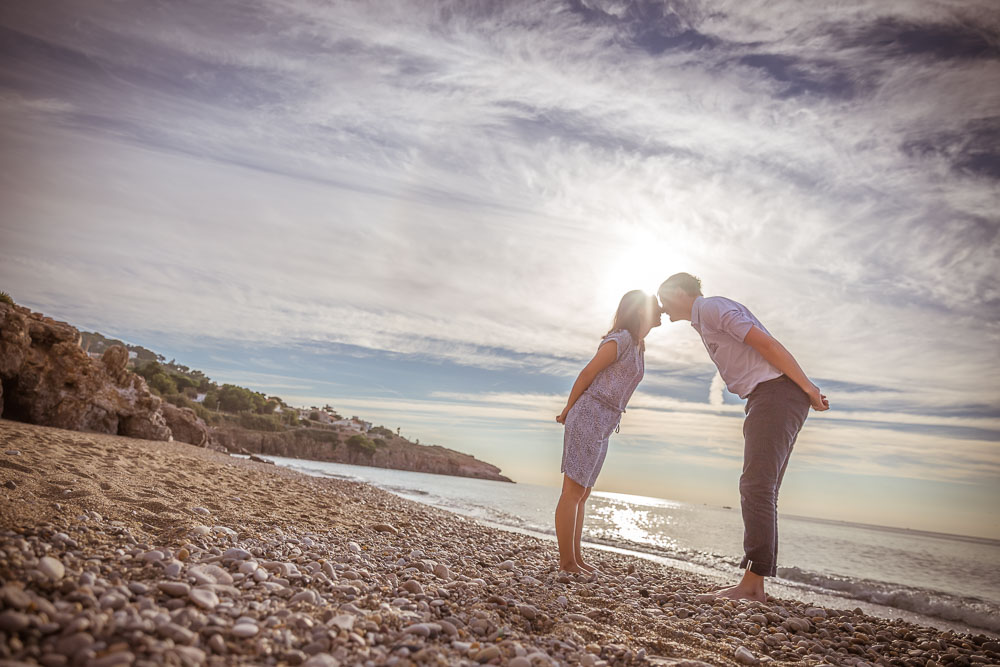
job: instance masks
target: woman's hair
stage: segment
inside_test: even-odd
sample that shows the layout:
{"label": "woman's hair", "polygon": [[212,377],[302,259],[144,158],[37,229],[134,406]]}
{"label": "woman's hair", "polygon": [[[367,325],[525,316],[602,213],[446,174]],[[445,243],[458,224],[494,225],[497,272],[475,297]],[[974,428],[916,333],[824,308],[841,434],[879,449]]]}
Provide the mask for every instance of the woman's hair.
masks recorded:
{"label": "woman's hair", "polygon": [[628,330],[634,342],[640,343],[639,332],[641,328],[643,310],[647,309],[651,316],[659,310],[655,297],[648,295],[641,290],[633,290],[626,293],[622,298],[619,304],[610,329],[606,335],[619,330]]}

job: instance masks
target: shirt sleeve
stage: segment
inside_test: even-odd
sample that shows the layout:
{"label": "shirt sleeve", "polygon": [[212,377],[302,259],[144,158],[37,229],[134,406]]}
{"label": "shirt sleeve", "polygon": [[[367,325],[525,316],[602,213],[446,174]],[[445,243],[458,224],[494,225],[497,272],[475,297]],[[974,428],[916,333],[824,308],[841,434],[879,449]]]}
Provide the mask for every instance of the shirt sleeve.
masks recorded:
{"label": "shirt sleeve", "polygon": [[719,319],[719,325],[718,330],[725,332],[739,342],[743,342],[746,336],[754,325],[754,322],[744,313],[737,309],[731,309],[721,313]]}
{"label": "shirt sleeve", "polygon": [[702,326],[712,331],[726,333],[739,342],[743,342],[747,334],[754,325],[754,321],[741,310],[730,303],[714,299],[703,303],[700,313],[700,318]]}
{"label": "shirt sleeve", "polygon": [[616,360],[620,359],[626,351],[631,342],[631,336],[627,330],[619,330],[609,334],[601,341],[601,346],[611,341],[615,342],[617,346],[617,355]]}

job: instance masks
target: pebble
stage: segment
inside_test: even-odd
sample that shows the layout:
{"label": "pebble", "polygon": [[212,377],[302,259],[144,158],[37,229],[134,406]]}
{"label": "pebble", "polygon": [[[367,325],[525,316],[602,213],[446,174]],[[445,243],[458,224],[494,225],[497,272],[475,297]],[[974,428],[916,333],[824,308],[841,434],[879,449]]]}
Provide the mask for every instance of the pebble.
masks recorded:
{"label": "pebble", "polygon": [[477,652],[474,659],[480,663],[485,663],[501,656],[500,649],[494,645],[490,645]]}
{"label": "pebble", "polygon": [[249,551],[241,548],[233,547],[228,549],[223,553],[222,558],[224,560],[247,560],[253,557]]}
{"label": "pebble", "polygon": [[438,578],[446,581],[451,579],[451,573],[449,569],[446,564],[440,563],[436,563],[433,570],[435,576]]}
{"label": "pebble", "polygon": [[65,574],[65,568],[61,561],[51,556],[45,556],[40,559],[38,569],[47,577],[55,581],[61,580]]}
{"label": "pebble", "polygon": [[232,629],[232,634],[238,637],[244,638],[253,637],[259,633],[259,628],[255,623],[245,622],[235,625]]}
{"label": "pebble", "polygon": [[191,511],[199,515],[203,516],[207,516],[211,515],[211,511],[203,507],[197,506],[191,508]]}
{"label": "pebble", "polygon": [[735,656],[736,661],[742,664],[753,665],[757,664],[759,661],[750,650],[743,646],[738,646],[735,652]]}
{"label": "pebble", "polygon": [[398,534],[398,530],[390,524],[384,523],[378,523],[371,526],[371,529],[377,532],[381,532],[390,533],[394,535]]}
{"label": "pebble", "polygon": [[9,449],[11,450],[6,450],[4,454],[12,456],[17,456],[21,455],[21,454],[20,450],[14,449]]}
{"label": "pebble", "polygon": [[401,585],[401,588],[415,595],[424,593],[422,585],[417,581],[412,579],[405,582]]}
{"label": "pebble", "polygon": [[191,590],[190,585],[184,582],[168,581],[158,582],[158,589],[163,592],[171,596],[178,597],[183,597],[188,596]]}
{"label": "pebble", "polygon": [[303,665],[303,667],[339,667],[341,662],[331,655],[326,653],[319,653],[309,658]]}
{"label": "pebble", "polygon": [[0,631],[9,632],[18,632],[27,628],[30,623],[29,617],[23,613],[11,610],[6,610],[0,614]]}
{"label": "pebble", "polygon": [[190,591],[189,598],[200,607],[210,611],[215,609],[219,604],[219,599],[216,593],[208,588],[196,587]]}

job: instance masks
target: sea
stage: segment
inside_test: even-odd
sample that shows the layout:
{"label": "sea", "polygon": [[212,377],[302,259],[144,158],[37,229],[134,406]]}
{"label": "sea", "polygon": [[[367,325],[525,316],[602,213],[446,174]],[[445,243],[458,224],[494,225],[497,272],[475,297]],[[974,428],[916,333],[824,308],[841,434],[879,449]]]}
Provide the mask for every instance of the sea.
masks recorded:
{"label": "sea", "polygon": [[[779,516],[780,547],[778,576],[768,585],[769,594],[830,608],[857,609],[882,618],[897,618],[946,630],[995,636],[1000,632],[1000,541],[996,540],[784,515]],[[739,508],[694,504],[667,499],[594,491],[589,499],[583,538],[585,545],[645,558],[713,578],[721,584],[738,580],[742,538],[742,521]],[[400,496],[469,517],[485,524],[554,540],[553,512],[560,492],[558,488],[269,456],[275,463],[310,475],[365,482]]]}

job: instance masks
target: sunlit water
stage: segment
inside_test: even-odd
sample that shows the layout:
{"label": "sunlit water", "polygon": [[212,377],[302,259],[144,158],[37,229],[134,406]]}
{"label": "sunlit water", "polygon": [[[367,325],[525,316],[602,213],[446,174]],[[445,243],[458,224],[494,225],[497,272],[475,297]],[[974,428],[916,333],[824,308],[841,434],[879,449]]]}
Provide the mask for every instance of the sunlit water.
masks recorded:
{"label": "sunlit water", "polygon": [[[899,617],[956,631],[1000,633],[1000,541],[782,516],[780,524],[781,550],[778,577],[771,591],[777,595],[840,608],[860,607],[867,612],[889,618]],[[732,580],[737,576],[742,540],[742,523],[739,510],[622,494],[594,492],[589,502],[583,540],[593,545],[632,552],[706,575]],[[554,537],[553,514],[559,491],[554,488],[268,456],[277,463],[312,475],[364,481],[404,497],[507,528]]]}

